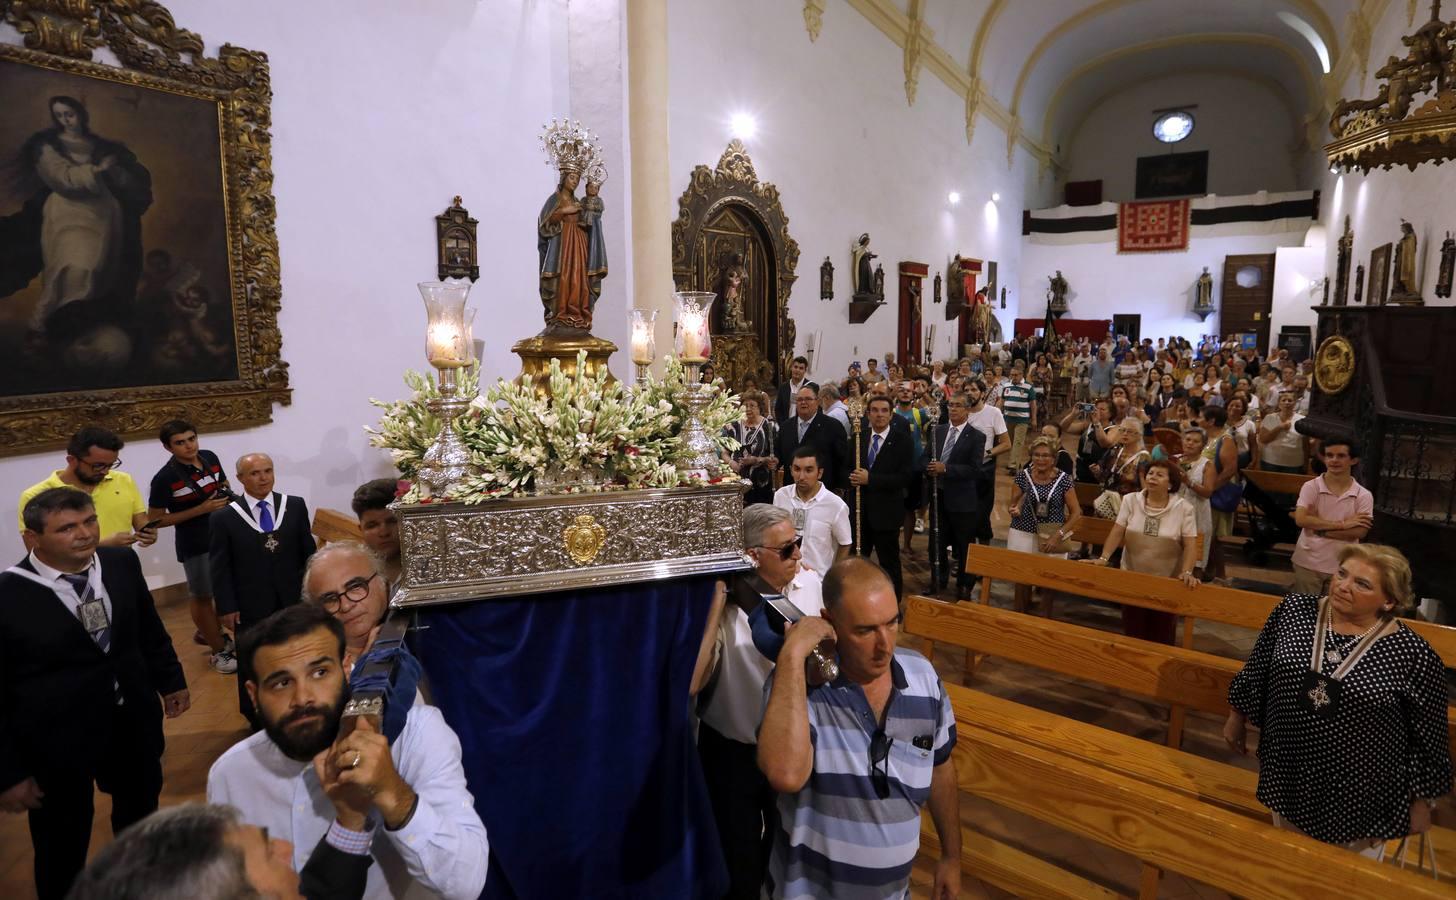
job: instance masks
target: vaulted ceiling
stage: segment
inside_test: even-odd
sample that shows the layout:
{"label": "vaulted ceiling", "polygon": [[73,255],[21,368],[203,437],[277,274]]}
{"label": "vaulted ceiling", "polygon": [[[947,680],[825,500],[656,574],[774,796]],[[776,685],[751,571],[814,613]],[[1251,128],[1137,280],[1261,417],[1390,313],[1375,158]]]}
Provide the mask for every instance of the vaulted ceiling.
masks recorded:
{"label": "vaulted ceiling", "polygon": [[[968,140],[981,119],[989,118],[1007,133],[1008,162],[1018,144],[1028,150],[1045,166],[1057,164],[1060,146],[1097,102],[1150,77],[1177,74],[1218,73],[1253,80],[1277,96],[1311,146],[1326,138],[1321,129],[1346,74],[1356,66],[1364,71],[1372,26],[1394,0],[847,0],[848,7],[871,21],[904,50],[907,101],[913,103],[922,78],[935,76],[966,99]],[[815,38],[825,16],[852,13],[832,0],[803,0],[805,24]],[[1411,16],[1426,16],[1426,1],[1405,0]]]}

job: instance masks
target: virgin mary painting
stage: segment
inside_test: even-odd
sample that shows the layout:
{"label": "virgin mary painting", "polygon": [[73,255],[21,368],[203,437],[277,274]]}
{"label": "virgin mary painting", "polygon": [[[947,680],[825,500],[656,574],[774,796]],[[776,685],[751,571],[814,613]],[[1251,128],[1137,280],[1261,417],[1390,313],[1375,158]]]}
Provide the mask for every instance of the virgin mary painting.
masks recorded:
{"label": "virgin mary painting", "polygon": [[30,316],[24,347],[28,353],[43,353],[84,339],[92,352],[130,357],[131,339],[118,325],[130,317],[142,263],[141,219],[152,203],[151,175],[124,144],[92,133],[86,106],[70,96],[53,96],[47,105],[53,125],[32,135],[22,146],[17,163],[29,196],[19,212],[0,220],[0,300],[23,288],[39,273],[42,278],[41,295]]}

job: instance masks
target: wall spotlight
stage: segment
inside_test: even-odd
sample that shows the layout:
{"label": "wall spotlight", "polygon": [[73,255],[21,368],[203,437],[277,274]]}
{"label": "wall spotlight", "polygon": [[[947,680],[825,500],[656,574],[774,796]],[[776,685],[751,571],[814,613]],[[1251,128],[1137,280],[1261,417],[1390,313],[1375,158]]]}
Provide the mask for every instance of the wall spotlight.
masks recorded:
{"label": "wall spotlight", "polygon": [[756,117],[746,112],[738,112],[731,115],[730,128],[732,136],[744,140],[750,140],[755,137],[757,130]]}
{"label": "wall spotlight", "polygon": [[1336,165],[1331,165],[1329,170],[1331,174],[1339,174],[1339,167]]}
{"label": "wall spotlight", "polygon": [[958,205],[961,200],[961,195],[956,191],[952,191],[948,193],[947,198],[948,202],[952,205]]}
{"label": "wall spotlight", "polygon": [[992,202],[1000,202],[1000,196],[999,192],[993,192],[991,196]]}

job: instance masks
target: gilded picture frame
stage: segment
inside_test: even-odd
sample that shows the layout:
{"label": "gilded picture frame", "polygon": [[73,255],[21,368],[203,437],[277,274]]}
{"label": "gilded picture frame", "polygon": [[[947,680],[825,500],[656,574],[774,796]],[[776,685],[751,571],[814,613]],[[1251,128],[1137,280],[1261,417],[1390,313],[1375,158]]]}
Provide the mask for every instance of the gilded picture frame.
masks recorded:
{"label": "gilded picture frame", "polygon": [[1371,252],[1366,295],[1366,306],[1385,306],[1388,298],[1390,265],[1393,253],[1393,243],[1387,243],[1373,249]]}
{"label": "gilded picture frame", "polygon": [[[266,54],[224,44],[215,58],[205,57],[202,37],[177,26],[164,6],[149,0],[81,0],[64,4],[4,4],[2,22],[22,34],[25,46],[0,45],[0,105],[0,152],[31,181],[23,188],[0,186],[0,229],[21,252],[0,255],[0,285],[10,307],[0,319],[0,349],[12,363],[0,382],[0,457],[60,447],[82,425],[98,424],[129,436],[154,436],[164,421],[184,417],[206,431],[242,428],[270,422],[274,404],[292,402],[278,319],[282,296],[271,161],[271,88]],[[84,203],[56,190],[55,171],[78,172],[95,187]],[[95,63],[93,51],[109,49],[121,65]],[[54,377],[43,383],[34,376],[43,368]]]}

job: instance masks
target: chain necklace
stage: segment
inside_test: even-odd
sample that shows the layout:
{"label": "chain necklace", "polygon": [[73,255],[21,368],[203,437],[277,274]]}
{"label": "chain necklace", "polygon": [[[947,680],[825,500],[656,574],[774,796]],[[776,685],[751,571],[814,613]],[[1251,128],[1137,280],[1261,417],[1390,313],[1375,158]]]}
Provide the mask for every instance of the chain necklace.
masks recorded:
{"label": "chain necklace", "polygon": [[1330,629],[1330,634],[1339,636],[1341,638],[1351,638],[1344,648],[1340,649],[1327,645],[1324,652],[1325,662],[1330,665],[1337,665],[1341,663],[1350,649],[1357,645],[1368,635],[1383,624],[1383,620],[1378,620],[1375,624],[1358,635],[1343,635]]}

